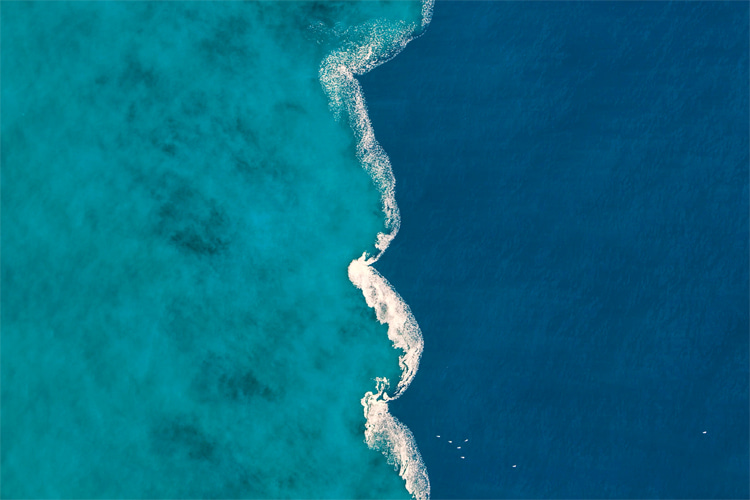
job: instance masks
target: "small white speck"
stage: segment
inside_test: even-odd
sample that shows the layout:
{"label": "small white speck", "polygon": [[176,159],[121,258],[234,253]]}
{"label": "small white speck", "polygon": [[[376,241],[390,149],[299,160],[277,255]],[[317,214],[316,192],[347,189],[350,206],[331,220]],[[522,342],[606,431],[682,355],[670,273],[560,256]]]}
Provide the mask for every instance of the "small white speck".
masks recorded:
{"label": "small white speck", "polygon": [[452,441],[451,440],[447,441],[452,444]]}
{"label": "small white speck", "polygon": [[465,459],[465,457],[463,456],[459,457],[462,459]]}
{"label": "small white speck", "polygon": [[457,449],[461,449],[461,446],[458,446]]}
{"label": "small white speck", "polygon": [[708,432],[706,431],[701,432],[704,434],[705,434]]}
{"label": "small white speck", "polygon": [[516,465],[511,466],[514,468],[515,468],[518,466]]}
{"label": "small white speck", "polygon": [[464,442],[468,442],[468,438],[467,440],[466,438]]}
{"label": "small white speck", "polygon": [[436,435],[437,438],[440,438],[440,435]]}

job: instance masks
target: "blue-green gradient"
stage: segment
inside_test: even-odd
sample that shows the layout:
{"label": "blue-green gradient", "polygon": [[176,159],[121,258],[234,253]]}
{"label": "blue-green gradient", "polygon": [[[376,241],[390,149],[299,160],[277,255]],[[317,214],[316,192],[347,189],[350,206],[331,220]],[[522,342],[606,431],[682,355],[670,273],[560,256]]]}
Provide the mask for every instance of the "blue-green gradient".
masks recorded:
{"label": "blue-green gradient", "polygon": [[381,4],[194,2],[3,2],[2,11],[2,497],[46,498],[406,497],[404,483],[382,457],[363,443],[364,419],[360,400],[379,375],[399,380],[398,355],[360,293],[347,279],[347,264],[372,247],[384,224],[379,193],[356,159],[353,136],[346,121],[335,121],[317,76],[322,58],[347,35],[344,29],[378,17],[412,22],[420,16],[420,3]]}

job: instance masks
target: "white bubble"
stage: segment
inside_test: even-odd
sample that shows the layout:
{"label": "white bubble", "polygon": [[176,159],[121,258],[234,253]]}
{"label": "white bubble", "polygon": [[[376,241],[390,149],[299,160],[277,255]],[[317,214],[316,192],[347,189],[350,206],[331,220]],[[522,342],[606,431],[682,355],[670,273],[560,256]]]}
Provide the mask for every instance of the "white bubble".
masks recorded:
{"label": "white bubble", "polygon": [[418,449],[412,433],[408,428],[389,413],[388,404],[383,398],[387,380],[383,378],[377,378],[377,394],[368,391],[362,399],[366,421],[365,428],[365,440],[369,448],[381,451],[386,457],[389,462],[397,467],[400,475],[405,481],[407,491],[417,500],[428,500],[430,493],[430,484],[426,468]]}
{"label": "white bubble", "polygon": [[409,307],[401,297],[381,274],[367,263],[364,255],[349,264],[349,277],[352,283],[362,291],[368,306],[375,310],[378,321],[382,324],[388,324],[388,336],[396,349],[401,349],[404,353],[398,358],[402,373],[394,395],[383,393],[383,399],[387,401],[399,397],[412,381],[417,371],[423,348],[423,339],[418,325]]}
{"label": "white bubble", "polygon": [[387,233],[377,233],[376,240],[377,255],[370,257],[365,253],[349,265],[349,277],[353,284],[361,290],[369,307],[375,309],[377,319],[382,324],[388,324],[388,336],[395,348],[403,350],[399,362],[402,372],[393,396],[387,393],[388,381],[383,378],[376,378],[377,393],[367,392],[362,400],[366,422],[365,437],[369,448],[380,450],[399,470],[399,474],[406,482],[406,488],[417,500],[428,499],[430,492],[429,478],[411,431],[389,413],[387,401],[398,397],[410,384],[416,373],[423,348],[421,331],[408,306],[383,276],[371,267],[388,247],[400,228],[400,217],[395,198],[395,180],[389,158],[376,140],[361,87],[354,75],[361,75],[396,56],[413,38],[424,32],[431,19],[434,0],[423,0],[422,7],[421,33],[416,24],[375,20],[354,27],[344,43],[326,56],[320,66],[319,76],[321,84],[329,100],[329,106],[337,119],[346,113],[355,136],[357,158],[373,180],[380,193]]}

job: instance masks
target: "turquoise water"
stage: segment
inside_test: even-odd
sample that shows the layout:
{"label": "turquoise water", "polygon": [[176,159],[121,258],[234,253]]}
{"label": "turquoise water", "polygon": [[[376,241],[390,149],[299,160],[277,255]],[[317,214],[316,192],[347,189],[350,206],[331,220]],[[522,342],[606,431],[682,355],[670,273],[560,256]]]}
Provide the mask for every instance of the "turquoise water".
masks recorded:
{"label": "turquoise water", "polygon": [[393,498],[429,495],[429,483],[411,433],[388,414],[387,400],[400,395],[416,372],[422,338],[408,308],[371,266],[399,228],[389,164],[374,140],[353,73],[361,73],[394,55],[427,24],[431,6],[413,2],[316,3],[162,2],[5,2],[2,9],[2,496],[21,498],[230,498],[234,497],[299,498]]}

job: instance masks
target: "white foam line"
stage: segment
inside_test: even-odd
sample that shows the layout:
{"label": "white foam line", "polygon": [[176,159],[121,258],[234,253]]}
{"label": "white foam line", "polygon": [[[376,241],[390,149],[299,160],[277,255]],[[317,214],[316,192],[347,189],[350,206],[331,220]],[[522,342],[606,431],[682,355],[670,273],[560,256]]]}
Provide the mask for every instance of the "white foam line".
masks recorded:
{"label": "white foam line", "polygon": [[417,36],[421,36],[431,21],[432,17],[435,0],[423,0],[422,5],[422,18],[421,23],[422,31]]}
{"label": "white foam line", "polygon": [[396,56],[410,41],[424,33],[431,20],[434,0],[423,0],[421,25],[375,20],[347,30],[348,41],[330,53],[322,62],[319,74],[321,84],[329,100],[329,106],[338,120],[346,113],[357,143],[356,153],[359,161],[372,178],[381,195],[382,208],[385,215],[385,232],[378,233],[375,245],[378,253],[372,257],[365,253],[349,265],[349,277],[353,284],[362,291],[368,305],[375,310],[377,319],[383,324],[388,324],[388,337],[403,353],[399,358],[401,376],[393,396],[386,392],[391,386],[386,378],[376,378],[376,392],[367,392],[361,400],[366,420],[365,440],[370,448],[380,450],[398,470],[401,477],[405,480],[407,491],[418,500],[429,499],[430,485],[427,471],[410,430],[389,413],[387,402],[400,396],[408,387],[416,374],[423,347],[423,340],[420,329],[407,304],[380,273],[371,267],[388,247],[400,228],[400,216],[395,197],[395,180],[389,159],[375,138],[361,87],[355,76],[363,74]]}
{"label": "white foam line", "polygon": [[394,348],[400,349],[404,352],[399,358],[399,363],[401,370],[401,376],[393,396],[383,390],[383,400],[387,401],[398,398],[410,384],[417,372],[423,347],[423,341],[420,329],[409,307],[385,278],[376,270],[367,263],[364,255],[358,259],[351,262],[349,266],[349,277],[353,284],[362,291],[368,306],[375,310],[378,321],[382,324],[388,324],[388,337],[393,342]]}
{"label": "white foam line", "polygon": [[362,399],[366,421],[365,440],[370,448],[379,450],[386,456],[388,463],[397,468],[401,477],[405,480],[407,491],[418,500],[429,500],[430,485],[425,466],[417,448],[413,435],[409,429],[389,413],[387,401],[383,399],[384,391],[388,385],[387,380],[378,377],[376,381],[377,393],[367,392]]}

